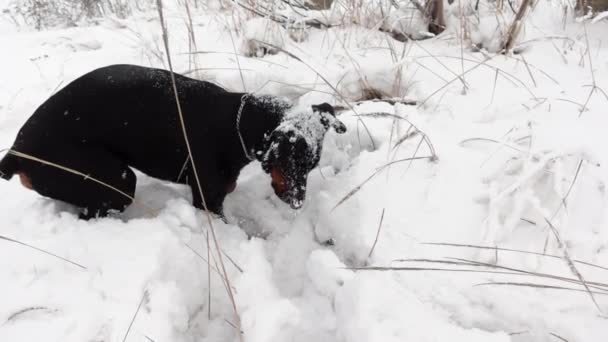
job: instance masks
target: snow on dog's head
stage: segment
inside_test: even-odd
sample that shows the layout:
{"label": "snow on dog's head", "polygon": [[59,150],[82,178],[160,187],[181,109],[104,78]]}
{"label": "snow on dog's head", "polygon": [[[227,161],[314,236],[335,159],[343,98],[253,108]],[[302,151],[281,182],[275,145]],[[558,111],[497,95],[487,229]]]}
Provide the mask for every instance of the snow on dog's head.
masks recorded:
{"label": "snow on dog's head", "polygon": [[267,148],[262,161],[262,168],[272,176],[272,186],[277,196],[296,210],[301,207],[305,198],[308,173],[318,165],[322,150],[322,146],[325,135],[331,126],[338,133],[346,133],[346,126],[335,117],[335,111],[331,105],[324,103],[323,104],[303,107],[299,105],[288,110],[279,126],[267,137]]}

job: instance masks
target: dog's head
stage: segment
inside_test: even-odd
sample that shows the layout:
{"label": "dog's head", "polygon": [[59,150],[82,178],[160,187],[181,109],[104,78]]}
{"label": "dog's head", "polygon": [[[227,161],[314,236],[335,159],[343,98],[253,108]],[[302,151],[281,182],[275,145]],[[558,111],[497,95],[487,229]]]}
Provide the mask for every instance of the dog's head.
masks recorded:
{"label": "dog's head", "polygon": [[293,110],[287,113],[280,125],[266,138],[266,151],[262,159],[262,168],[271,175],[272,180],[271,184],[277,196],[296,210],[302,206],[305,198],[308,173],[318,165],[321,155],[323,139],[330,126],[339,134],[346,132],[346,126],[336,118],[333,107],[326,103],[318,105],[313,105],[312,110]]}

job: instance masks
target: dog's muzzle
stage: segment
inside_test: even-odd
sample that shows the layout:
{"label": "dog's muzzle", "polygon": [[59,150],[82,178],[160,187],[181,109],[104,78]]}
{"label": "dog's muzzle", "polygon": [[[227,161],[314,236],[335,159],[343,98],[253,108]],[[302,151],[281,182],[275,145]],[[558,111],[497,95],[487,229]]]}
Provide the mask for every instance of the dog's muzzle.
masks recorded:
{"label": "dog's muzzle", "polygon": [[303,206],[306,190],[306,183],[300,184],[302,182],[291,182],[284,176],[280,170],[275,168],[271,170],[271,179],[272,177],[271,185],[276,195],[284,202],[290,205],[291,209],[299,209]]}

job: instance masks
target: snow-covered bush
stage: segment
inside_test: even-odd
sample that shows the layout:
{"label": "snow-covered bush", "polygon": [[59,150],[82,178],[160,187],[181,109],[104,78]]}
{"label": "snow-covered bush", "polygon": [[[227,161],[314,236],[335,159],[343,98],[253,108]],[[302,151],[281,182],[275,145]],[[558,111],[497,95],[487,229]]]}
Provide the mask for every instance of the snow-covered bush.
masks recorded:
{"label": "snow-covered bush", "polygon": [[399,66],[367,66],[364,68],[357,68],[355,67],[347,69],[342,77],[337,89],[344,98],[353,101],[360,101],[376,99],[400,98],[406,95],[409,83]]}
{"label": "snow-covered bush", "polygon": [[374,29],[378,29],[399,35],[405,39],[409,38],[416,39],[421,39],[433,36],[428,31],[429,19],[410,1],[400,1],[378,0],[374,1],[354,0],[338,1],[334,2],[329,10],[321,11],[320,17],[329,19],[330,23],[336,25],[346,23],[360,25],[367,28]]}
{"label": "snow-covered bush", "polygon": [[134,1],[124,0],[12,0],[6,10],[13,18],[17,18],[21,24],[33,27],[38,30],[51,27],[66,27],[75,26],[80,22],[109,15],[125,18],[132,14],[134,9],[140,10],[149,7],[154,3],[153,0],[138,0]]}
{"label": "snow-covered bush", "polygon": [[240,45],[241,53],[247,56],[252,56],[261,57],[267,54],[274,54],[278,53],[277,48],[283,48],[286,42],[289,38],[287,31],[280,25],[270,19],[258,17],[248,20],[243,27],[243,34]]}

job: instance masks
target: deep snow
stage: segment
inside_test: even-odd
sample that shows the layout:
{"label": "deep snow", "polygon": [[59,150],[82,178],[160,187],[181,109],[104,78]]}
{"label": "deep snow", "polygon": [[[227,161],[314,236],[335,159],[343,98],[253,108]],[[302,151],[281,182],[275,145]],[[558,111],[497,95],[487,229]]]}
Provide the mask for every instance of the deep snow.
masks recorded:
{"label": "deep snow", "polygon": [[[488,270],[493,269],[422,261],[458,258],[575,279],[545,218],[551,221],[572,258],[608,268],[607,151],[608,96],[597,90],[586,103],[594,78],[598,87],[608,90],[608,21],[586,22],[593,74],[590,70],[583,24],[570,20],[564,31],[558,9],[541,2],[526,26],[523,54],[506,56],[462,50],[456,29],[433,39],[403,45],[374,30],[352,27],[309,31],[307,41],[297,43],[286,37],[284,48],[302,58],[352,102],[362,95],[365,86],[420,102],[418,106],[364,101],[339,116],[349,129],[346,134],[327,133],[320,167],[310,174],[306,204],[295,212],[273,195],[269,178],[255,162],[242,172],[237,189],[224,202],[230,224],[212,220],[222,249],[235,263],[224,258],[233,289],[245,341],[349,341],[538,341],[603,342],[608,335],[608,270],[579,263],[575,266],[587,281],[600,283],[593,289],[598,309],[580,284],[519,274],[400,270],[396,271],[352,270],[359,267],[380,266]],[[238,341],[234,314],[216,265],[207,269],[206,215],[190,206],[188,189],[139,175],[136,200],[155,210],[151,213],[133,205],[120,217],[81,222],[70,207],[26,191],[16,179],[0,183],[0,234],[71,260],[84,268],[10,241],[0,240],[0,341],[122,341],[141,302],[127,341]],[[98,25],[35,32],[1,21],[0,148],[9,147],[20,125],[54,90],[92,68],[115,63],[132,63],[162,67],[165,60],[156,12],[145,12],[126,20],[106,19]],[[247,45],[234,30],[231,13],[196,13],[194,25],[198,50],[208,52],[190,59],[184,10],[173,6],[168,13],[171,45],[176,71],[199,70],[190,74],[235,90],[286,96],[303,104],[340,103],[330,87],[307,66],[281,52],[256,59],[234,55],[234,50]],[[561,258],[512,252],[425,244],[430,242],[481,245],[557,255]],[[349,198],[343,198],[385,164],[413,156],[428,157],[435,151],[437,158],[398,162],[386,167]],[[514,282],[573,288],[577,291],[518,286]],[[238,26],[256,30],[257,24],[244,25],[245,16],[237,15]],[[382,217],[382,225],[373,254],[368,257]],[[246,37],[261,37],[252,31]]]}

